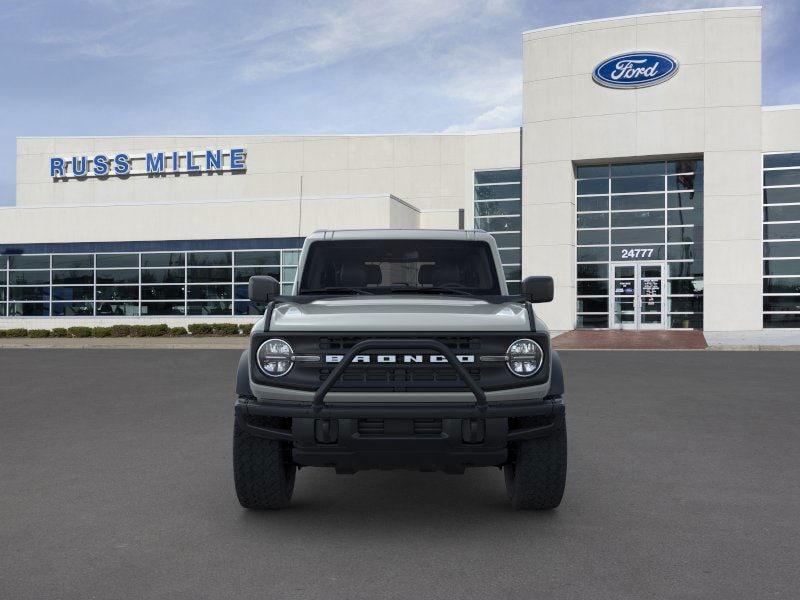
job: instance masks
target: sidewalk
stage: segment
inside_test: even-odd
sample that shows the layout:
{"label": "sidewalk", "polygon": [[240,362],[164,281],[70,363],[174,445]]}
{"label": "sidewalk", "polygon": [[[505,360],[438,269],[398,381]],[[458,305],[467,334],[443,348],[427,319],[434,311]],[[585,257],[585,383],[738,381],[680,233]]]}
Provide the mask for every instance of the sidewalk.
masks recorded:
{"label": "sidewalk", "polygon": [[59,349],[135,349],[139,348],[156,349],[237,349],[244,350],[247,346],[248,336],[192,337],[164,337],[104,338],[0,338],[0,350],[4,348]]}

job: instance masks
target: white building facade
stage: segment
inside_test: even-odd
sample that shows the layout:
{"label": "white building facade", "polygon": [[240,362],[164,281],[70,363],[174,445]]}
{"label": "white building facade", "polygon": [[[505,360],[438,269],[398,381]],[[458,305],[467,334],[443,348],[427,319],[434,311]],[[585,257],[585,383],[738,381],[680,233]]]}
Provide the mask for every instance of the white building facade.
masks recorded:
{"label": "white building facade", "polygon": [[616,18],[540,29],[523,33],[523,122],[520,128],[463,134],[407,135],[19,138],[17,144],[17,206],[0,209],[0,327],[43,327],[122,322],[249,321],[263,309],[246,300],[246,280],[253,274],[274,274],[289,291],[296,275],[297,251],[306,235],[320,228],[481,228],[496,236],[511,290],[527,275],[553,275],[557,300],[538,309],[552,328],[704,329],[710,331],[751,331],[773,328],[800,328],[800,108],[761,106],[761,8],[686,11]]}

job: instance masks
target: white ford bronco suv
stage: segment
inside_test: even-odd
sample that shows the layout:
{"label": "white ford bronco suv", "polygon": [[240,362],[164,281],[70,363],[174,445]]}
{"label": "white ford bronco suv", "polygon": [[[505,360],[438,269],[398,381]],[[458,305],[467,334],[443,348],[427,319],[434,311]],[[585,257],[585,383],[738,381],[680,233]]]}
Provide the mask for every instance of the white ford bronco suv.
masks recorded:
{"label": "white ford bronco suv", "polygon": [[317,231],[305,240],[292,295],[280,295],[280,285],[273,277],[253,276],[249,282],[250,301],[266,305],[265,313],[252,329],[248,349],[242,354],[237,373],[233,457],[235,486],[240,505],[252,509],[275,509],[289,506],[297,469],[310,466],[333,467],[338,473],[397,468],[462,473],[466,467],[491,466],[503,468],[508,495],[514,508],[548,510],[560,505],[565,485],[567,458],[563,373],[546,325],[536,317],[532,304],[553,300],[553,280],[549,277],[529,277],[521,283],[521,295],[509,295],[494,238],[483,231],[445,230]]}

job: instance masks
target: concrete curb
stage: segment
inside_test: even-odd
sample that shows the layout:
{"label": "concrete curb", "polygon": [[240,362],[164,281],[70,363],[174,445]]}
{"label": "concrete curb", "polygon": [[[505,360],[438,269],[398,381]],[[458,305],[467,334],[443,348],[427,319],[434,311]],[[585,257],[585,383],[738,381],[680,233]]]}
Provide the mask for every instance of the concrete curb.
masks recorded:
{"label": "concrete curb", "polygon": [[247,346],[248,336],[232,337],[196,337],[119,338],[0,338],[0,349],[138,349],[237,349],[244,350]]}

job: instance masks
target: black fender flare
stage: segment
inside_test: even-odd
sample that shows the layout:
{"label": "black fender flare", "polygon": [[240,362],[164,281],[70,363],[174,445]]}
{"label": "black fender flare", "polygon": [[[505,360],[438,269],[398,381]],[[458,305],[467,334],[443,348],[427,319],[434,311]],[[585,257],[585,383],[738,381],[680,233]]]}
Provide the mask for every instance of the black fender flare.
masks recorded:
{"label": "black fender flare", "polygon": [[249,372],[249,350],[244,350],[239,360],[236,378],[236,392],[237,396],[245,396],[252,397],[253,395],[250,385]]}
{"label": "black fender flare", "polygon": [[559,354],[553,350],[551,360],[552,360],[550,388],[548,392],[548,396],[562,396],[564,393],[564,380],[562,364]]}

